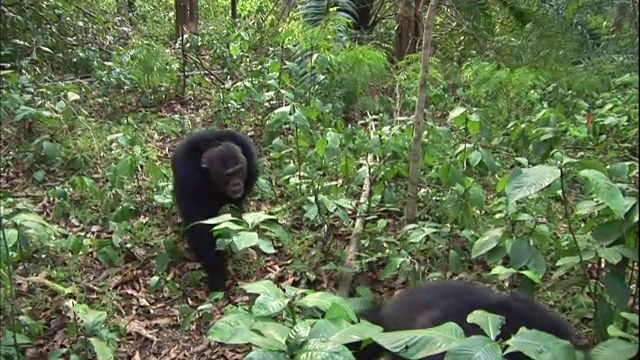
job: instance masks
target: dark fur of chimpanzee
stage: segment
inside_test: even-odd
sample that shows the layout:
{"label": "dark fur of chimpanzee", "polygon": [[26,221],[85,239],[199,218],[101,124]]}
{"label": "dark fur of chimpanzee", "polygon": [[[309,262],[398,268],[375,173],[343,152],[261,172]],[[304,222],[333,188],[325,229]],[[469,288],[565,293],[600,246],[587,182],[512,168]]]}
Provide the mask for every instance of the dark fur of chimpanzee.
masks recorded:
{"label": "dark fur of chimpanzee", "polygon": [[[227,269],[224,254],[215,250],[216,244],[211,225],[199,224],[186,228],[189,224],[217,216],[221,208],[230,203],[242,209],[243,202],[252,191],[258,176],[256,153],[250,139],[237,131],[226,130],[202,130],[185,137],[176,147],[171,159],[173,175],[173,190],[177,206],[185,228],[185,234],[191,251],[207,275],[207,283],[209,291],[224,291],[227,277]],[[226,170],[241,167],[242,159],[238,159],[239,149],[246,160],[246,169],[237,176],[244,177],[243,182],[234,185],[233,191],[238,191],[238,185],[243,190],[239,197],[234,198],[228,195],[228,188],[223,185],[227,179]],[[216,151],[211,149],[220,146]],[[208,168],[202,167],[204,162]]]}
{"label": "dark fur of chimpanzee", "polygon": [[[484,286],[464,281],[434,281],[420,284],[414,288],[402,291],[386,303],[364,311],[359,314],[360,318],[380,326],[386,331],[410,330],[431,328],[450,321],[457,323],[463,330],[466,337],[485,334],[477,325],[466,322],[468,314],[479,309],[505,317],[505,322],[502,326],[499,339],[504,340],[518,332],[521,326],[546,332],[558,337],[572,342],[576,348],[580,348],[572,329],[568,324],[530,297],[514,292],[510,294],[500,294]],[[362,343],[347,344],[358,360],[368,360],[375,359],[387,352],[392,360],[404,359],[387,351],[375,343],[371,343],[359,352]],[[523,354],[518,352],[506,354],[506,359],[511,360],[530,359]],[[424,357],[423,360],[444,360],[445,352],[440,354]]]}

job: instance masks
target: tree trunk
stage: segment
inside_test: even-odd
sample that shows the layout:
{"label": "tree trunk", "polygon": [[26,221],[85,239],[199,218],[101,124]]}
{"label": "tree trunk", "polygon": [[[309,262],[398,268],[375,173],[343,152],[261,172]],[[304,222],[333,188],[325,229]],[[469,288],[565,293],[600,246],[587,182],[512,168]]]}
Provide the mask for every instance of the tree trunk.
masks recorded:
{"label": "tree trunk", "polygon": [[188,20],[189,31],[192,33],[198,33],[199,11],[199,5],[198,0],[189,0],[188,11],[189,11]]}
{"label": "tree trunk", "polygon": [[426,86],[429,70],[429,66],[431,50],[431,43],[436,14],[439,4],[439,0],[431,0],[424,22],[422,50],[422,59],[421,72],[418,85],[418,94],[415,112],[412,147],[410,155],[409,188],[409,197],[406,205],[405,220],[407,224],[414,223],[416,219],[418,196],[418,186],[420,181],[421,169],[422,147],[422,140],[424,129],[424,115],[426,104]]}
{"label": "tree trunk", "polygon": [[423,4],[423,0],[401,0],[398,10],[395,43],[395,57],[396,61],[401,61],[406,55],[415,53],[417,50],[417,46],[421,33],[421,9]]}
{"label": "tree trunk", "polygon": [[189,31],[187,32],[197,33],[198,29],[198,20],[199,16],[198,7],[198,0],[174,0],[175,12],[176,16],[175,21],[176,36],[178,39],[182,37],[184,32]]}

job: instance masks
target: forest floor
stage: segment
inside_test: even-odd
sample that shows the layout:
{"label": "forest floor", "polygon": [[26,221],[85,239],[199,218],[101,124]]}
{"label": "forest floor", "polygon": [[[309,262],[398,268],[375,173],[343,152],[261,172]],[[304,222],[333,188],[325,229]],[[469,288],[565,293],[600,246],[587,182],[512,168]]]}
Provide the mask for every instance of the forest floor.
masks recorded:
{"label": "forest floor", "polygon": [[[84,256],[73,256],[67,250],[56,251],[23,261],[13,271],[18,304],[14,304],[16,312],[29,315],[32,319],[43,324],[43,331],[27,351],[28,359],[44,359],[54,350],[62,348],[75,348],[79,339],[70,335],[69,327],[75,320],[71,309],[78,297],[93,309],[108,311],[108,325],[118,324],[122,330],[118,340],[117,359],[242,359],[249,348],[245,346],[228,346],[205,339],[206,332],[221,315],[224,307],[229,304],[250,303],[247,294],[234,289],[229,294],[228,298],[215,301],[213,309],[185,325],[185,307],[195,309],[207,300],[203,283],[190,281],[191,274],[200,271],[199,265],[192,260],[180,235],[177,211],[159,208],[143,214],[131,221],[144,224],[144,233],[131,235],[118,266],[107,266],[97,258],[95,250]],[[94,241],[112,241],[113,232],[105,228],[104,224],[83,222],[72,218],[65,219],[55,216],[52,209],[55,200],[47,190],[67,182],[73,174],[63,170],[47,175],[44,184],[33,180],[34,169],[28,169],[15,159],[4,172],[1,188],[19,198],[27,198],[35,207],[37,214],[67,230],[69,234]],[[310,269],[319,279],[312,284],[301,282],[294,271],[288,268],[292,260],[292,253],[280,250],[276,244],[277,253],[267,258],[252,251],[234,255],[230,267],[230,288],[239,282],[250,282],[266,278],[283,285],[287,284],[320,290],[335,291],[336,274],[318,269]],[[165,277],[179,283],[179,289],[150,290],[149,284],[157,274],[154,241],[172,236],[182,249],[185,259],[172,259]],[[169,167],[169,155],[179,138],[157,134],[144,145],[155,148],[161,165]],[[69,289],[69,293],[57,291],[51,284],[51,277],[60,277],[61,272]],[[401,286],[392,280],[375,286],[376,293],[393,292]],[[270,208],[270,204],[255,199],[249,199],[248,210],[262,210]],[[193,130],[206,126],[197,117],[190,117]],[[7,139],[3,139],[2,155],[7,155]],[[97,179],[103,178],[101,173],[88,174],[82,174]],[[346,246],[346,239],[335,239],[337,244]],[[98,171],[107,167],[106,163],[95,167]]]}

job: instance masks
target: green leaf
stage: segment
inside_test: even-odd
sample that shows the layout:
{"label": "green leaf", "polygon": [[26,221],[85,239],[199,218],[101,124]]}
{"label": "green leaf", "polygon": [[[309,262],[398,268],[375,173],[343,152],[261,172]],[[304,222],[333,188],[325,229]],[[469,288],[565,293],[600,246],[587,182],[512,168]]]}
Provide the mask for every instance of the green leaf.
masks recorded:
{"label": "green leaf", "polygon": [[473,360],[477,359],[488,360],[502,360],[502,350],[499,344],[486,337],[477,335],[473,335],[460,341],[447,351],[446,359],[458,359]]}
{"label": "green leaf", "polygon": [[168,266],[170,257],[166,251],[162,251],[160,252],[159,252],[157,257],[156,260],[156,271],[157,273],[161,273],[165,272]]}
{"label": "green leaf", "polygon": [[262,295],[263,294],[272,296],[274,298],[280,298],[285,296],[282,290],[270,280],[260,280],[258,281],[239,285],[240,288],[249,293]]}
{"label": "green leaf", "polygon": [[58,145],[52,142],[45,140],[42,142],[42,146],[43,152],[45,156],[48,160],[52,160],[56,159],[60,156],[60,152],[58,148]]}
{"label": "green leaf", "polygon": [[527,267],[541,278],[546,273],[547,267],[547,261],[543,254],[535,247],[531,247],[531,256],[529,262],[527,263]]}
{"label": "green leaf", "polygon": [[635,342],[638,340],[637,336],[634,336],[623,331],[614,325],[610,325],[607,329],[607,333],[608,333],[610,337],[618,337]]}
{"label": "green leaf", "polygon": [[240,231],[232,237],[232,241],[237,251],[239,252],[247,248],[257,245],[259,241],[259,235],[255,232]]}
{"label": "green leaf", "polygon": [[259,238],[257,246],[263,252],[267,254],[274,254],[276,251],[271,241],[265,239]]}
{"label": "green leaf", "polygon": [[610,339],[603,342],[594,347],[590,353],[593,359],[594,360],[626,360],[636,358],[638,351],[638,343],[632,343],[619,339]]}
{"label": "green leaf", "polygon": [[276,216],[269,215],[262,212],[250,212],[248,213],[243,213],[242,215],[242,219],[248,224],[249,228],[252,228],[261,223],[270,220],[277,220]]}
{"label": "green leaf", "polygon": [[544,360],[571,359],[575,353],[574,349],[568,341],[559,339],[552,335],[535,329],[528,329],[523,327],[511,338],[505,342],[510,346],[504,353],[507,354],[516,351],[520,351],[531,359]]}
{"label": "green leaf", "polygon": [[495,340],[500,333],[501,326],[504,324],[505,318],[502,316],[498,315],[482,310],[475,310],[467,316],[467,322],[477,324],[491,340]]}
{"label": "green leaf", "polygon": [[287,351],[286,345],[287,337],[291,331],[290,327],[280,324],[270,319],[268,320],[256,321],[253,325],[253,330],[256,330],[265,337],[276,341],[282,344],[282,350]]}
{"label": "green leaf", "polygon": [[349,349],[344,346],[322,338],[314,338],[304,342],[303,346],[296,351],[293,359],[299,360],[314,359],[338,360],[345,359],[355,359],[349,350]]}
{"label": "green leaf", "polygon": [[610,298],[619,310],[626,310],[628,307],[628,303],[631,293],[630,289],[626,282],[625,276],[616,266],[608,266],[608,270],[603,280],[605,287]]}
{"label": "green leaf", "polygon": [[401,264],[408,260],[404,257],[398,256],[390,256],[387,258],[387,262],[383,271],[382,275],[382,279],[386,279],[395,274],[397,274],[397,270]]}
{"label": "green leaf", "polygon": [[229,221],[236,220],[238,220],[231,215],[232,214],[226,213],[200,222],[198,223],[213,225],[220,224]]}
{"label": "green leaf", "polygon": [[317,308],[324,311],[328,311],[334,303],[348,307],[349,306],[345,299],[339,296],[325,292],[316,292],[311,294],[310,294],[301,299],[296,301],[295,303],[297,306],[301,306],[313,308]]}
{"label": "green leaf", "polygon": [[449,114],[448,119],[448,121],[454,120],[456,119],[467,112],[467,109],[463,107],[458,106],[452,110]]}
{"label": "green leaf", "polygon": [[0,240],[6,241],[6,243],[1,245],[0,251],[5,251],[6,247],[10,250],[15,250],[14,245],[18,242],[19,234],[18,230],[14,228],[3,228],[5,229],[0,229],[3,233],[3,237]]}
{"label": "green leaf", "polygon": [[396,331],[377,334],[371,337],[375,342],[381,345],[385,348],[406,358],[413,359],[419,359],[424,357],[441,353],[446,351],[459,341],[465,337],[462,329],[458,324],[451,322],[450,322],[428,329]]}
{"label": "green leaf", "polygon": [[361,341],[370,338],[376,334],[383,332],[383,328],[374,324],[364,321],[354,324],[350,324],[346,321],[342,321],[321,319],[314,324],[310,337],[319,338],[317,337],[329,339],[340,344],[344,344],[356,341]]}
{"label": "green leaf", "polygon": [[256,299],[253,304],[251,308],[253,315],[258,316],[273,316],[278,314],[285,309],[290,300],[282,294],[260,294]]}
{"label": "green leaf", "polygon": [[303,343],[308,338],[311,331],[310,325],[305,321],[299,322],[292,328],[287,337],[287,344],[289,348],[296,348],[300,347]]}
{"label": "green leaf", "polygon": [[559,178],[561,174],[560,169],[555,166],[543,165],[539,165],[532,168],[522,169],[515,169],[510,176],[506,189],[505,188],[507,199],[511,202],[516,202],[516,201],[534,194],[545,188]]}
{"label": "green leaf", "polygon": [[206,336],[208,339],[227,344],[238,345],[248,343],[253,336],[251,329],[254,322],[254,317],[244,311],[239,312],[224,316],[219,320],[207,331]]}
{"label": "green leaf", "polygon": [[71,102],[75,101],[80,99],[80,96],[77,94],[71,91],[68,91],[67,94],[67,99]]}
{"label": "green leaf", "polygon": [[508,268],[501,265],[498,265],[493,268],[489,274],[490,275],[497,275],[500,280],[503,281],[516,274],[518,271],[512,268]]}
{"label": "green leaf", "polygon": [[596,198],[606,204],[614,213],[619,218],[623,218],[625,211],[625,202],[621,190],[613,184],[606,175],[599,171],[591,169],[586,169],[579,172],[579,174],[587,179],[592,185]]}
{"label": "green leaf", "polygon": [[608,262],[612,264],[618,264],[622,259],[622,255],[618,252],[616,248],[612,247],[613,248],[603,248],[597,249],[597,254]]}
{"label": "green leaf", "polygon": [[91,337],[89,340],[96,354],[98,360],[109,360],[114,358],[114,349],[107,344],[101,340],[95,337]]}
{"label": "green leaf", "polygon": [[531,244],[529,240],[521,239],[515,239],[509,250],[509,254],[510,262],[511,266],[516,269],[520,269],[528,263],[532,255]]}
{"label": "green leaf", "polygon": [[317,154],[321,157],[323,157],[327,146],[328,144],[328,140],[324,138],[319,138],[316,142],[315,146],[315,150]]}
{"label": "green leaf", "polygon": [[503,227],[489,229],[482,237],[475,241],[472,247],[471,256],[472,259],[476,258],[488,252],[500,244],[500,240],[506,228]]}
{"label": "green leaf", "polygon": [[500,169],[500,167],[495,161],[489,150],[488,150],[484,148],[479,148],[479,152],[481,153],[483,161],[489,172],[494,173],[498,172]]}
{"label": "green leaf", "polygon": [[479,210],[483,210],[484,208],[485,198],[485,194],[483,188],[477,185],[474,185],[468,190],[469,204],[475,208]]}
{"label": "green leaf", "polygon": [[626,319],[636,326],[637,328],[639,324],[639,315],[637,314],[625,312],[621,312],[620,315],[622,317]]}
{"label": "green leaf", "polygon": [[453,272],[460,272],[462,268],[462,263],[460,255],[454,250],[452,248],[449,253],[449,260],[448,262],[449,266],[449,270]]}
{"label": "green leaf", "polygon": [[482,160],[482,156],[480,152],[477,150],[476,150],[469,154],[468,159],[469,163],[472,167],[476,167],[480,162]]}
{"label": "green leaf", "polygon": [[244,360],[290,360],[288,353],[283,351],[281,352],[277,351],[273,351],[261,349],[257,349],[252,351],[244,357]]}

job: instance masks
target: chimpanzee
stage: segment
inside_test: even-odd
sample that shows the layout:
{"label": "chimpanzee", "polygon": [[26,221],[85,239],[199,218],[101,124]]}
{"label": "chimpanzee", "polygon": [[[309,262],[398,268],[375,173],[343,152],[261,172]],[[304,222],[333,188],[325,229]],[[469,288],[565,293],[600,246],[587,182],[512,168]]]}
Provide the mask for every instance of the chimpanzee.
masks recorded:
{"label": "chimpanzee", "polygon": [[216,250],[216,240],[211,231],[211,225],[193,223],[217,216],[221,208],[228,204],[233,204],[242,211],[243,202],[253,189],[258,177],[257,161],[254,146],[249,138],[235,130],[226,129],[222,130],[202,130],[185,137],[176,147],[171,159],[173,178],[173,190],[178,209],[184,225],[189,248],[206,273],[208,289],[212,292],[224,291],[227,274],[226,262],[222,253]]}
{"label": "chimpanzee", "polygon": [[[360,313],[359,317],[382,327],[386,331],[393,331],[431,328],[450,321],[454,322],[462,328],[466,337],[485,334],[476,324],[467,323],[467,315],[476,310],[482,310],[506,317],[498,339],[505,340],[518,332],[521,327],[539,330],[569,341],[577,348],[582,348],[572,330],[568,324],[530,297],[514,292],[508,295],[497,293],[487,287],[464,281],[426,281],[413,288],[404,290],[385,303]],[[388,354],[393,360],[404,359],[398,355],[392,354],[376,343],[372,343],[361,350],[361,342],[347,344],[358,360],[376,359],[383,354]],[[504,356],[509,360],[530,359],[520,352],[513,352]],[[443,360],[445,353],[423,357],[422,360]]]}

